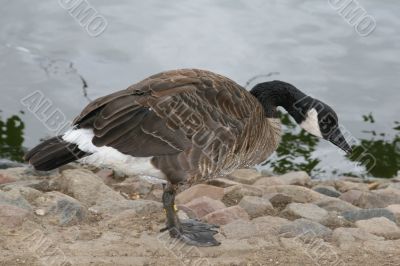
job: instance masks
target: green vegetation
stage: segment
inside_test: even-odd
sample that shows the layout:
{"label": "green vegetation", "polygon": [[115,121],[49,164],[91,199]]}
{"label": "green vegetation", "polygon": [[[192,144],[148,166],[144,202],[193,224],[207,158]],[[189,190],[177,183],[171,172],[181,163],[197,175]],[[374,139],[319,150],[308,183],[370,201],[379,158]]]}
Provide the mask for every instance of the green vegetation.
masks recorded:
{"label": "green vegetation", "polygon": [[[389,137],[386,133],[379,133],[374,130],[362,132],[369,134],[370,138],[361,138],[358,145],[353,146],[354,151],[352,155],[348,156],[349,159],[364,165],[369,175],[377,177],[383,177],[390,178],[396,176],[397,172],[400,168],[400,122],[395,120],[393,130],[394,128],[395,133],[393,137]],[[372,114],[363,116],[364,122],[374,124],[375,120]]]}
{"label": "green vegetation", "polygon": [[[263,164],[268,164],[276,174],[282,174],[291,171],[305,171],[317,175],[325,171],[318,167],[320,162],[319,158],[313,158],[312,154],[315,150],[320,140],[301,129],[300,133],[296,124],[287,113],[280,113],[280,117],[283,125],[283,132],[282,141],[276,153],[276,157],[270,159]],[[395,120],[393,128],[395,132],[394,137],[390,137],[384,133],[378,133],[374,130],[370,131],[362,131],[370,137],[359,139],[359,143],[353,146],[353,153],[347,158],[362,165],[366,168],[365,176],[383,177],[388,178],[395,177],[400,168],[400,122]],[[365,123],[375,124],[375,118],[370,114],[362,116]],[[352,173],[341,173],[343,174],[357,176]]]}
{"label": "green vegetation", "polygon": [[25,126],[21,118],[16,115],[14,115],[3,121],[2,117],[0,115],[0,158],[6,158],[11,160],[20,162],[23,161],[23,155],[24,153],[22,145],[24,140],[24,130]]}
{"label": "green vegetation", "polygon": [[[291,171],[305,171],[316,176],[325,171],[319,166],[320,160],[312,156],[319,143],[320,139],[309,134],[303,130],[300,130],[298,126],[288,114],[279,112],[283,127],[282,141],[277,150],[276,155],[264,163],[271,167],[275,173],[282,174]],[[366,167],[366,175],[378,177],[385,177],[389,178],[395,176],[400,168],[400,121],[394,121],[394,136],[390,136],[385,133],[379,133],[373,130],[369,131],[363,131],[368,137],[359,139],[359,143],[353,147],[354,151],[352,155],[348,156],[349,160],[356,162]],[[0,158],[6,158],[14,161],[21,162],[23,157],[24,151],[22,146],[24,139],[24,123],[19,116],[13,115],[4,121],[0,115]],[[372,114],[363,116],[364,122],[374,124],[375,120]],[[353,173],[342,173],[351,175]]]}
{"label": "green vegetation", "polygon": [[312,172],[316,174],[323,172],[324,171],[318,168],[317,167],[320,161],[318,158],[313,158],[312,154],[316,149],[319,142],[318,138],[301,129],[300,131],[295,121],[286,113],[279,112],[283,127],[283,131],[282,140],[276,152],[276,157],[265,162],[264,165],[269,164],[275,173],[282,174],[291,171],[305,171],[309,173]]}

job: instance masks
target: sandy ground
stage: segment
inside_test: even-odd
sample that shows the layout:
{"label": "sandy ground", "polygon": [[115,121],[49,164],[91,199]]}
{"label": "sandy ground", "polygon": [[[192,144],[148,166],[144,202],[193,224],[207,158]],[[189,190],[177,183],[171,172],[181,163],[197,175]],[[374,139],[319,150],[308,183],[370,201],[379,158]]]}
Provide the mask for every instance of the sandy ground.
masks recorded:
{"label": "sandy ground", "polygon": [[[37,192],[33,189],[23,195],[30,200],[34,211],[28,213],[21,223],[7,226],[3,216],[3,223],[0,227],[0,265],[8,266],[15,265],[176,265],[194,265],[198,266],[215,265],[328,265],[332,266],[353,265],[400,265],[400,240],[370,241],[350,241],[347,246],[340,246],[330,238],[324,240],[319,237],[304,238],[298,237],[285,237],[273,230],[261,230],[252,219],[244,222],[255,226],[256,230],[241,226],[238,220],[226,225],[222,225],[216,237],[222,244],[216,247],[198,247],[188,246],[179,241],[172,240],[166,232],[160,233],[160,229],[164,227],[165,219],[160,203],[152,200],[146,208],[127,208],[121,211],[95,211],[85,205],[87,212],[84,219],[61,226],[59,220],[60,216],[48,214],[41,214],[37,199],[50,192],[40,191],[35,200],[28,198]],[[64,192],[83,201],[75,190],[75,193]],[[119,199],[120,192],[115,191],[114,198]],[[2,187],[3,192],[10,193],[8,189]],[[107,186],[95,188],[100,191]],[[11,215],[9,221],[16,218]],[[47,176],[45,180],[53,180]],[[88,194],[91,188],[87,186]]]}

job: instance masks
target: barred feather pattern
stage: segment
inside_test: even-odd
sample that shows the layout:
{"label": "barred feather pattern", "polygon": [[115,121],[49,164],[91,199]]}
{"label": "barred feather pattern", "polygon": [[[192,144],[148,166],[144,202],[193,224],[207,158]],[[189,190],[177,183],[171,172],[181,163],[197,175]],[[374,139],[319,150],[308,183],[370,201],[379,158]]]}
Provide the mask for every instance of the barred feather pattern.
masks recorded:
{"label": "barred feather pattern", "polygon": [[74,121],[76,127],[93,129],[94,135],[93,144],[97,146],[107,146],[112,147],[125,154],[137,157],[153,156],[152,163],[165,174],[172,183],[187,181],[192,183],[228,173],[237,168],[251,166],[265,161],[277,148],[281,135],[279,119],[267,118],[263,108],[258,100],[242,87],[226,77],[205,70],[191,69],[184,69],[165,72],[154,75],[126,89],[98,99],[88,105]]}

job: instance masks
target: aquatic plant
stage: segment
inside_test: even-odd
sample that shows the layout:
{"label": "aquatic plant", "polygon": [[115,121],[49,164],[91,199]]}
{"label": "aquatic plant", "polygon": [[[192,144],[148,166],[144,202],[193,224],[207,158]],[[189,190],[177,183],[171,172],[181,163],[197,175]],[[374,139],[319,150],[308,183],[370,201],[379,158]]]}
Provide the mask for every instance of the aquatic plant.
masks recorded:
{"label": "aquatic plant", "polygon": [[14,115],[3,121],[2,117],[0,115],[0,158],[6,158],[15,161],[21,162],[23,159],[23,155],[24,153],[22,144],[24,140],[24,130],[25,126],[24,123],[20,117],[16,115]]}
{"label": "aquatic plant", "polygon": [[[362,131],[370,137],[359,138],[359,144],[353,146],[353,154],[347,157],[353,161],[358,162],[366,168],[367,174],[372,176],[390,178],[396,176],[400,168],[400,122],[395,120],[393,129],[395,134],[390,134],[374,131],[376,130]],[[375,120],[372,114],[362,116],[365,123],[375,124]]]}
{"label": "aquatic plant", "polygon": [[[282,140],[274,156],[267,160],[263,165],[268,165],[276,174],[282,174],[291,171],[305,171],[315,176],[326,171],[319,167],[320,159],[313,157],[313,153],[316,149],[320,140],[303,130],[299,130],[296,124],[287,113],[279,113],[283,127],[283,131]],[[360,176],[369,176],[390,178],[396,176],[400,168],[400,121],[394,121],[394,136],[390,137],[390,134],[373,130],[363,131],[368,137],[360,138],[358,144],[353,146],[353,153],[347,156],[348,159],[365,167],[365,173]],[[371,124],[376,123],[373,114],[363,115],[363,121]],[[360,174],[348,173],[340,173],[346,175],[358,176]],[[336,174],[341,171],[339,169],[331,174]]]}
{"label": "aquatic plant", "polygon": [[318,138],[308,133],[304,129],[299,129],[297,125],[287,113],[279,112],[279,116],[281,120],[283,128],[282,139],[280,144],[274,155],[262,165],[267,165],[272,168],[275,173],[282,174],[291,171],[307,171],[305,172],[316,174],[324,172],[322,169],[316,168],[320,161],[318,158],[313,157],[313,153],[316,149],[319,142]]}

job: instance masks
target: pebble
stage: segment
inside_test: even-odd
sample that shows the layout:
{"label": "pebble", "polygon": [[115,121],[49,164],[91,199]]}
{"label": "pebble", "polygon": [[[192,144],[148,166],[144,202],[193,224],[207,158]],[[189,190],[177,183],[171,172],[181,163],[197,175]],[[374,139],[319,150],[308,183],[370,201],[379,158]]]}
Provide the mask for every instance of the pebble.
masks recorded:
{"label": "pebble", "polygon": [[249,238],[257,236],[260,236],[260,233],[266,233],[264,232],[260,232],[255,224],[249,221],[243,220],[236,220],[226,225],[222,226],[221,232],[229,239],[240,239]]}
{"label": "pebble", "polygon": [[372,192],[375,194],[381,196],[383,200],[386,203],[381,207],[384,207],[395,204],[400,204],[400,190],[398,189],[391,188],[388,188],[384,189],[379,189]]}
{"label": "pebble", "polygon": [[317,192],[327,196],[332,197],[338,198],[341,194],[341,193],[337,191],[334,187],[328,186],[318,186],[313,188],[313,190]]}
{"label": "pebble", "polygon": [[390,205],[385,208],[394,214],[396,218],[396,221],[399,225],[400,223],[400,204],[392,204],[394,205]]}
{"label": "pebble", "polygon": [[105,184],[110,185],[114,183],[115,181],[114,177],[113,179],[114,173],[112,169],[104,168],[105,169],[100,169],[100,170],[96,172],[96,176],[97,175],[102,179]]}
{"label": "pebble", "polygon": [[263,197],[268,199],[270,201],[274,208],[281,210],[285,208],[289,203],[293,202],[293,198],[286,194],[282,193],[266,193],[268,194],[264,194]]}
{"label": "pebble", "polygon": [[16,167],[14,168],[0,169],[0,175],[14,180],[27,180],[36,179],[37,175],[35,174],[33,170],[26,167]]}
{"label": "pebble", "polygon": [[[377,253],[386,254],[384,259],[380,265],[400,265],[400,263],[398,259],[398,255],[400,248],[400,240],[369,240],[371,241],[367,241],[363,242],[362,249],[372,251]],[[389,261],[389,264],[386,263]]]}
{"label": "pebble", "polygon": [[92,206],[89,210],[97,214],[101,214],[105,216],[113,216],[126,210],[130,209],[140,215],[146,214],[157,213],[163,213],[163,207],[161,202],[157,202],[155,201],[138,199],[136,200],[128,200],[124,199],[116,201],[114,200],[107,201],[97,205]]}
{"label": "pebble", "polygon": [[5,191],[0,191],[0,204],[9,205],[13,205],[17,207],[29,210],[32,210],[32,206],[31,205],[21,194],[18,190],[11,190],[4,192]]}
{"label": "pebble", "polygon": [[280,179],[280,178],[276,176],[271,176],[273,177],[263,177],[258,180],[253,184],[256,186],[266,186],[266,187],[270,186],[281,185],[285,185],[284,181]]}
{"label": "pebble", "polygon": [[257,187],[243,184],[232,186],[224,189],[224,195],[222,199],[222,202],[227,206],[233,206],[238,204],[244,196],[262,196],[263,192],[263,190]]}
{"label": "pebble", "polygon": [[330,228],[333,229],[341,227],[350,227],[354,226],[353,222],[346,220],[340,213],[335,211],[330,211],[332,212],[328,212],[328,214],[325,218],[321,220],[321,224]]}
{"label": "pebble", "polygon": [[63,191],[70,195],[74,198],[87,206],[91,206],[93,205],[111,201],[121,201],[125,198],[121,194],[115,191],[103,183],[102,179],[88,170],[76,169],[72,170],[66,170],[62,172],[61,185]]}
{"label": "pebble", "polygon": [[376,208],[384,208],[391,204],[395,204],[400,203],[399,199],[400,195],[398,195],[391,193],[392,189],[379,189],[371,192],[365,191],[351,190],[344,193],[340,196],[341,199],[346,201],[361,208],[367,209]]}
{"label": "pebble", "polygon": [[289,195],[292,197],[294,202],[306,203],[310,202],[314,202],[321,199],[327,196],[321,195],[321,194],[310,189],[305,187],[293,185],[277,185],[279,186],[275,186],[267,187],[265,190],[266,193],[281,193]]}
{"label": "pebble", "polygon": [[322,221],[328,217],[328,212],[314,204],[310,203],[291,203],[283,210],[282,215],[292,218],[303,218],[321,223]]}
{"label": "pebble", "polygon": [[302,218],[296,220],[289,224],[281,226],[278,231],[281,236],[286,238],[299,237],[304,237],[308,238],[310,237],[315,238],[315,237],[327,239],[332,234],[332,230],[323,225],[313,221]]}
{"label": "pebble", "polygon": [[11,183],[17,181],[13,178],[9,177],[2,174],[0,174],[0,185],[8,183]]}
{"label": "pebble", "polygon": [[357,227],[363,229],[368,232],[375,235],[384,237],[386,239],[399,239],[400,237],[400,230],[395,223],[384,217],[378,217],[376,218],[372,218],[368,220],[362,220],[358,221],[355,223]]}
{"label": "pebble", "polygon": [[19,195],[21,196],[29,203],[33,202],[35,199],[43,194],[42,192],[30,187],[15,185],[16,186],[11,186],[6,188],[6,193],[11,194]]}
{"label": "pebble", "polygon": [[367,209],[368,208],[383,208],[389,205],[392,197],[383,194],[379,194],[374,192],[363,192],[358,199],[356,203],[357,206]]}
{"label": "pebble", "polygon": [[354,222],[360,220],[365,220],[370,219],[376,217],[384,217],[394,222],[396,221],[396,217],[395,216],[392,212],[387,209],[381,208],[376,208],[372,209],[363,209],[352,211],[346,211],[341,214],[344,218],[350,221]]}
{"label": "pebble", "polygon": [[196,198],[204,196],[206,196],[212,199],[219,200],[221,200],[224,195],[224,189],[222,188],[204,184],[197,184],[183,191],[176,196],[176,203],[179,204],[184,204],[189,202]]}
{"label": "pebble", "polygon": [[295,185],[304,186],[308,184],[311,180],[310,176],[305,172],[303,171],[298,171],[296,172],[290,172],[283,175],[279,176],[279,179],[283,181],[284,184],[289,185]]}
{"label": "pebble", "polygon": [[361,242],[373,240],[375,241],[384,240],[384,238],[379,236],[374,235],[363,229],[359,228],[345,228],[341,227],[335,229],[332,234],[332,241],[336,243],[341,249],[349,249],[353,246],[355,242]]}
{"label": "pebble", "polygon": [[219,210],[218,210],[207,215],[202,218],[208,223],[213,224],[224,225],[239,219],[244,220],[249,220],[250,218],[246,211],[242,208],[239,206],[234,206]]}
{"label": "pebble", "polygon": [[236,182],[244,184],[248,184],[250,185],[257,181],[258,179],[262,177],[261,173],[254,169],[240,169],[236,170],[230,174],[229,174],[228,178]]}
{"label": "pebble", "polygon": [[239,206],[243,208],[249,215],[251,219],[258,217],[270,214],[274,214],[276,212],[275,211],[272,205],[269,201],[268,199],[255,196],[244,196],[239,203]]}
{"label": "pebble", "polygon": [[189,202],[184,205],[191,210],[197,218],[201,218],[206,215],[215,211],[226,208],[226,207],[221,201],[217,200],[204,196],[198,198],[196,198]]}
{"label": "pebble", "polygon": [[342,180],[338,180],[336,181],[335,182],[336,188],[341,192],[345,192],[350,190],[369,191],[369,189],[368,184],[363,183],[359,183],[347,181]]}
{"label": "pebble", "polygon": [[340,199],[349,203],[353,205],[357,205],[359,200],[359,199],[363,193],[362,191],[358,190],[350,190],[343,193],[339,196],[339,200]]}
{"label": "pebble", "polygon": [[46,213],[47,212],[43,209],[37,209],[36,211],[35,209],[35,214],[40,216],[44,216]]}
{"label": "pebble", "polygon": [[0,203],[0,228],[3,226],[11,228],[13,228],[21,225],[24,221],[30,214],[30,211],[24,208],[19,207],[15,205],[3,204],[5,203]]}
{"label": "pebble", "polygon": [[[139,180],[135,177],[131,177],[126,179],[122,182],[113,184],[112,187],[116,190],[125,193],[131,198],[134,196],[138,196],[141,198],[145,198],[155,187],[155,185],[151,183],[144,180]],[[156,188],[160,189],[162,185],[160,185]]]}
{"label": "pebble", "polygon": [[316,205],[328,211],[338,211],[336,212],[350,211],[359,210],[360,208],[353,205],[345,201],[335,198],[329,197],[331,198],[326,198],[315,202]]}
{"label": "pebble", "polygon": [[67,226],[76,224],[84,220],[86,216],[86,210],[84,206],[80,202],[73,198],[57,191],[51,191],[53,192],[48,192],[37,198],[36,198],[34,202],[36,206],[39,206],[39,208],[35,210],[35,213],[40,216],[48,215],[53,216],[57,220],[59,225],[63,226]]}
{"label": "pebble", "polygon": [[369,192],[364,191],[358,191],[352,190],[345,193],[340,196],[340,199],[344,200],[354,205],[358,206],[362,208],[383,208],[389,205],[394,204],[400,204],[400,191],[396,189],[388,188],[386,189],[380,189]]}
{"label": "pebble", "polygon": [[264,177],[259,179],[254,185],[261,186],[286,185],[296,185],[303,186],[309,183],[311,180],[310,176],[305,172],[303,171],[299,171],[297,172],[292,172],[279,176]]}
{"label": "pebble", "polygon": [[39,191],[46,192],[46,191],[59,190],[59,184],[54,180],[56,179],[39,179],[35,180],[20,180],[16,181],[16,182],[3,184],[2,189],[5,190],[9,190],[18,187],[27,187],[35,189]]}
{"label": "pebble", "polygon": [[[276,248],[283,250],[297,244],[300,252],[309,252],[310,243],[322,243],[327,245],[340,255],[340,250],[352,249],[357,251],[363,249],[382,252],[398,252],[400,245],[400,230],[396,223],[400,221],[400,192],[398,184],[390,180],[380,180],[364,181],[360,179],[344,178],[337,180],[313,180],[303,171],[268,177],[253,169],[241,169],[228,176],[208,180],[206,184],[194,185],[176,196],[180,219],[199,218],[208,223],[220,224],[219,234],[214,235],[223,244],[218,247],[200,249],[208,256],[216,255],[212,262],[225,262],[228,257],[230,263],[244,265],[254,262],[241,254],[262,252],[264,248]],[[45,228],[58,234],[48,234],[49,237],[80,231],[80,237],[69,237],[71,243],[91,241],[90,256],[100,258],[114,241],[125,243],[128,248],[119,250],[113,249],[111,255],[129,254],[130,246],[138,247],[138,254],[146,254],[154,250],[155,254],[164,258],[165,246],[156,239],[158,232],[165,224],[165,216],[161,202],[162,188],[160,184],[150,182],[139,177],[125,176],[120,181],[111,169],[97,170],[96,175],[76,164],[72,167],[64,167],[60,175],[56,172],[39,174],[25,168],[0,170],[0,226],[1,232],[16,228]],[[263,260],[277,265],[277,259],[268,254]],[[288,262],[283,255],[278,263],[285,266]],[[140,195],[136,200],[129,199],[129,194]],[[167,264],[174,265],[175,260],[167,260]],[[58,244],[62,247],[66,246],[61,240]],[[120,192],[127,194],[127,198],[121,196]],[[86,250],[82,250],[80,254],[85,254]],[[146,249],[139,250],[142,245]]]}
{"label": "pebble", "polygon": [[284,225],[288,225],[292,222],[284,218],[275,216],[263,216],[253,219],[251,222],[255,225],[256,225],[258,232],[268,232],[268,235],[278,235],[279,229],[279,228]]}

